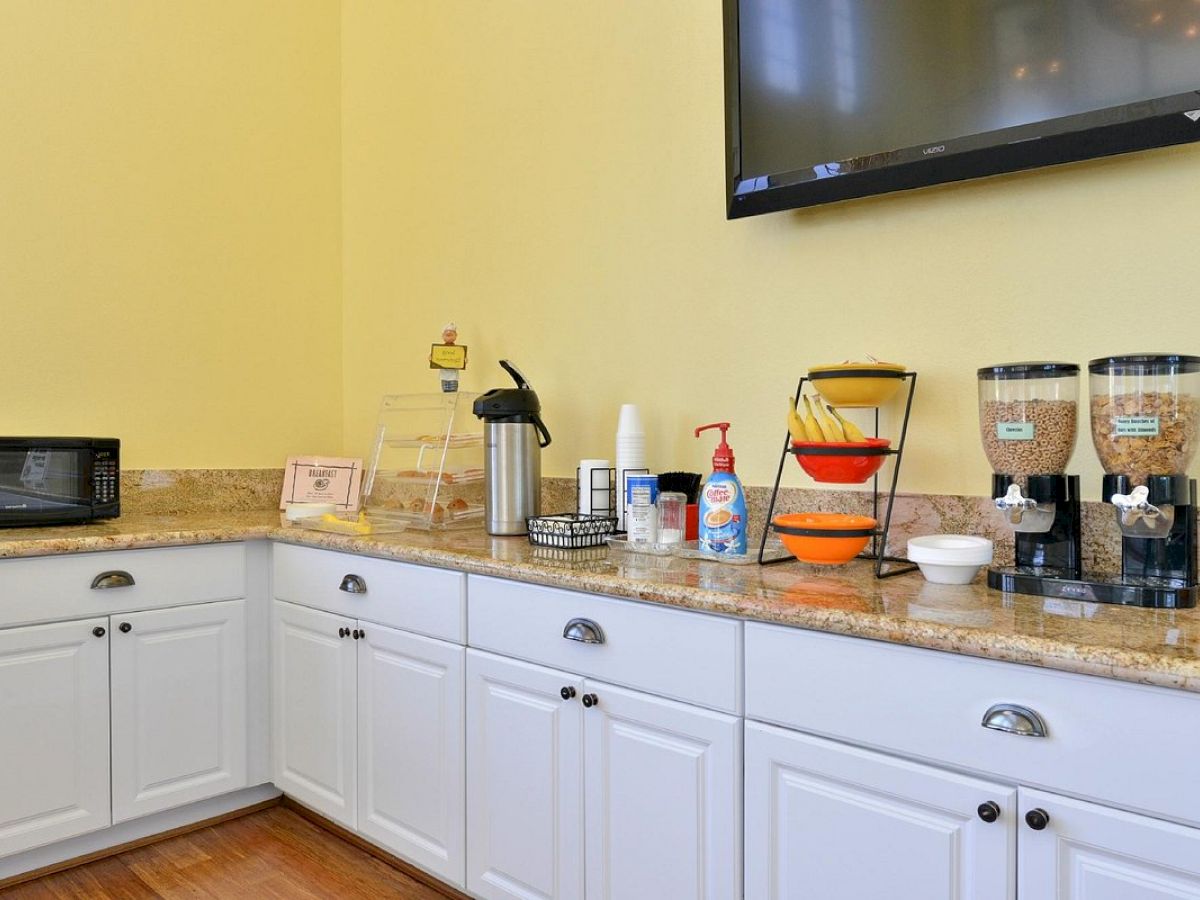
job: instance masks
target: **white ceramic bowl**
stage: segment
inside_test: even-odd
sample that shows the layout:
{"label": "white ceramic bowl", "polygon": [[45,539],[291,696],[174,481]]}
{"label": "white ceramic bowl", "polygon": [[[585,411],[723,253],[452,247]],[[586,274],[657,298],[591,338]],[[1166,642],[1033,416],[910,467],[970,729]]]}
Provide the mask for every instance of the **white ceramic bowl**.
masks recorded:
{"label": "white ceramic bowl", "polygon": [[985,538],[967,535],[931,535],[909,539],[907,547],[907,556],[912,562],[917,563],[927,581],[940,584],[967,584],[974,580],[980,567],[989,564],[993,558],[993,542]]}

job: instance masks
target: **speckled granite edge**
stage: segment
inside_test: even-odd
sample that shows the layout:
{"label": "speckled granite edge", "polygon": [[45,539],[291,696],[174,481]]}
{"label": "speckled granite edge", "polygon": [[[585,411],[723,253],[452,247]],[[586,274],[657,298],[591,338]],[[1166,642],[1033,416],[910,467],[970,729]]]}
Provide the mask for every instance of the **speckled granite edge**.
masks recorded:
{"label": "speckled granite edge", "polygon": [[[1164,687],[1200,692],[1200,659],[1183,660],[1150,652],[1088,645],[1022,635],[998,635],[986,629],[955,627],[932,622],[914,622],[911,618],[853,611],[791,607],[782,612],[756,602],[754,597],[690,586],[664,585],[659,582],[593,572],[569,573],[545,566],[342,536],[278,528],[270,537],[278,541],[366,555],[561,588],[656,603],[691,610],[875,640]],[[714,563],[694,563],[698,566],[720,566]]]}
{"label": "speckled granite edge", "polygon": [[[604,551],[543,555],[521,538],[490,538],[480,532],[407,533],[390,537],[365,538],[280,527],[276,511],[257,510],[180,516],[130,516],[112,523],[65,528],[0,531],[0,559],[265,539],[437,567],[759,621],[1200,693],[1200,612],[1132,610],[1110,607],[1085,612],[1096,604],[1079,604],[1079,622],[1049,615],[1040,599],[1002,595],[977,584],[954,588],[926,585],[918,574],[877,582],[864,562],[831,573],[794,563],[769,569],[657,558],[615,560]],[[1182,646],[1163,647],[1162,635],[1182,633]],[[934,611],[941,622],[917,618],[917,610]],[[1075,610],[1075,601],[1058,601]]]}

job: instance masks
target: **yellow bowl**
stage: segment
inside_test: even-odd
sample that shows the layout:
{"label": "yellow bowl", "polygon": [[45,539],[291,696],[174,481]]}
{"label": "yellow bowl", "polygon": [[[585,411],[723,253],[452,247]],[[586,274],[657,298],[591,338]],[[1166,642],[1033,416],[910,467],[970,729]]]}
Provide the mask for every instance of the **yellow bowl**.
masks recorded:
{"label": "yellow bowl", "polygon": [[893,397],[904,383],[905,366],[891,363],[845,363],[830,365],[814,366],[809,369],[808,378],[824,400],[835,407],[864,408],[881,406]]}

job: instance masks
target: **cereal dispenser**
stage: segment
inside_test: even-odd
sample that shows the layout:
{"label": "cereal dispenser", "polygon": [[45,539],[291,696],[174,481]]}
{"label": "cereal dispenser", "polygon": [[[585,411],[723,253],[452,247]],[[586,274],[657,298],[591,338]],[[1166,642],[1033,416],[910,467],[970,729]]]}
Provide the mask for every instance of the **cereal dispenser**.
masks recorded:
{"label": "cereal dispenser", "polygon": [[978,370],[979,410],[981,437],[985,453],[994,470],[992,489],[995,504],[1015,534],[1015,566],[989,570],[988,584],[997,589],[1043,594],[1042,583],[1046,578],[1073,579],[1081,578],[1081,525],[1078,476],[1064,474],[1075,447],[1077,434],[1079,365],[1057,362],[1022,362],[985,367]]}
{"label": "cereal dispenser", "polygon": [[1186,476],[1197,449],[1200,408],[1200,357],[1177,355],[1134,355],[1099,358],[1089,363],[1092,441],[1104,470],[1102,499],[1112,504],[1122,536],[1122,579],[1113,588],[1113,600],[1134,605],[1166,607],[1194,607],[1197,593],[1196,527],[1196,482]]}

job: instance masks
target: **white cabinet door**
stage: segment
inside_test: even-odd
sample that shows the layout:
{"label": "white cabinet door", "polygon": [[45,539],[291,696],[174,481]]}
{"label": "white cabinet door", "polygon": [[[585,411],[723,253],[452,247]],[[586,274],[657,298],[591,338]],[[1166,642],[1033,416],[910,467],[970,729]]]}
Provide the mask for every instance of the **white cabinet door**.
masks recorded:
{"label": "white cabinet door", "polygon": [[[1016,790],[850,746],[748,721],[745,728],[745,792],[746,898],[780,900],[910,898],[914,900],[1012,900],[1015,896]],[[979,817],[979,806],[989,802],[996,804],[1000,816],[990,824]],[[1023,900],[1052,900],[1052,894],[1023,894]]]}
{"label": "white cabinet door", "polygon": [[109,655],[108,622],[107,617],[0,631],[0,857],[110,825],[109,770]]}
{"label": "white cabinet door", "polygon": [[276,787],[330,819],[353,829],[356,825],[357,670],[355,641],[351,636],[357,621],[280,601],[273,601],[272,678],[272,738]]}
{"label": "white cabinet door", "polygon": [[464,648],[458,646],[369,623],[358,623],[362,637],[358,642],[358,739],[359,831],[384,847],[458,887],[463,887],[465,874]]}
{"label": "white cabinet door", "polygon": [[[472,650],[467,652],[467,802],[468,891],[483,898],[556,898],[560,900],[581,900],[584,894],[582,763],[582,678]],[[566,687],[568,700],[560,694]]]}
{"label": "white cabinet door", "polygon": [[112,723],[112,800],[115,823],[246,787],[247,739],[247,655],[244,599],[135,613],[110,616]]}
{"label": "white cabinet door", "polygon": [[[1019,790],[1021,819],[1034,810],[1045,814],[1049,823],[1037,831],[1024,821],[1020,823],[1019,853],[1020,893],[1022,900],[1179,900],[1200,898],[1200,831],[1043,792],[1023,788]],[[1137,778],[1136,769],[1130,771],[1130,778]]]}
{"label": "white cabinet door", "polygon": [[661,897],[676,900],[727,900],[741,896],[741,723],[739,718],[587,680],[584,698],[595,703],[584,711],[587,900]]}

